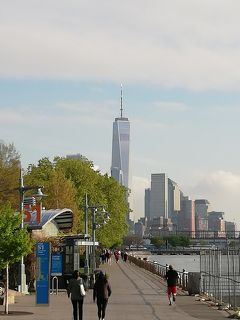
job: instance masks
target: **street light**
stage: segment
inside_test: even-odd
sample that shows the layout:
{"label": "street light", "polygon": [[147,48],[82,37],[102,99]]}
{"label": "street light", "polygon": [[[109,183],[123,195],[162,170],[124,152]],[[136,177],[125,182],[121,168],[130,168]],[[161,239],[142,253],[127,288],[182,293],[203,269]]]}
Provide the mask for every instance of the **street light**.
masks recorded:
{"label": "street light", "polygon": [[[85,230],[85,237],[87,237],[88,233],[88,198],[87,194],[85,194],[85,198],[84,211]],[[85,257],[84,268],[84,272],[87,276],[89,273],[89,249],[87,245],[85,247]]]}
{"label": "street light", "polygon": [[[95,207],[93,205],[92,212],[92,226],[93,250],[92,260],[93,268],[93,275],[96,268],[96,259],[95,252],[96,234],[96,229],[99,228],[103,224],[106,224],[109,219],[110,219],[109,215],[106,211],[104,207],[105,206],[101,206]],[[99,213],[101,216],[102,220],[102,224],[99,224],[96,221],[96,215],[98,211],[98,208],[102,208],[102,209]]]}
{"label": "street light", "polygon": [[[99,208],[102,208],[102,210],[98,212],[100,213],[103,219],[103,224],[104,224],[109,220],[109,216],[105,209],[103,205],[97,205],[89,206],[88,203],[88,197],[86,193],[85,196],[84,210],[85,228],[85,236],[88,236],[88,209],[91,209],[92,215],[92,239],[93,243],[92,250],[92,264],[93,272],[96,268],[95,248],[96,244],[96,229],[101,225],[96,223],[96,215]],[[86,246],[85,251],[84,273],[88,275],[89,273],[89,250],[88,246]]]}
{"label": "street light", "polygon": [[[44,195],[41,190],[42,186],[24,186],[23,181],[23,177],[22,168],[20,167],[19,187],[17,188],[19,192],[20,199],[19,206],[21,217],[21,229],[25,228],[24,227],[24,194],[26,191],[33,190],[37,190],[37,192],[34,196],[40,200]],[[20,270],[20,285],[18,286],[18,290],[22,293],[26,293],[28,292],[26,282],[26,276],[25,269],[24,258],[22,255],[21,259]]]}

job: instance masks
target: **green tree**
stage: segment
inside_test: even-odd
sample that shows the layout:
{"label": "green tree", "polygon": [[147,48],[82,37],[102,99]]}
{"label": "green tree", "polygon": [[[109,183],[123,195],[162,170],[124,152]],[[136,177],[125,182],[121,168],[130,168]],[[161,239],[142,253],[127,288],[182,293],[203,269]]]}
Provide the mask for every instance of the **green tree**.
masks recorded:
{"label": "green tree", "polygon": [[0,162],[1,166],[8,167],[10,167],[14,165],[19,165],[20,161],[20,155],[16,149],[13,143],[9,144],[5,144],[4,142],[0,142]]}
{"label": "green tree", "polygon": [[50,176],[47,190],[46,191],[48,196],[46,198],[45,204],[47,208],[69,208],[73,211],[74,215],[73,227],[73,231],[77,233],[82,229],[82,223],[80,217],[80,211],[78,208],[76,201],[76,189],[71,180],[66,178],[64,172],[60,169],[55,169]]}
{"label": "green tree", "polygon": [[183,247],[188,247],[189,246],[191,242],[189,237],[188,236],[180,235],[180,245]]}
{"label": "green tree", "polygon": [[12,264],[16,262],[20,261],[21,257],[29,254],[32,250],[32,243],[26,228],[20,229],[21,219],[21,215],[15,213],[13,209],[11,209],[10,204],[6,206],[1,208],[0,213],[0,235],[1,233],[0,242],[0,269],[6,269],[7,278],[6,281],[6,305],[5,312],[8,313],[8,281],[8,267]]}
{"label": "green tree", "polygon": [[24,178],[24,184],[29,185],[42,185],[44,188],[44,193],[48,196],[43,198],[42,203],[44,207],[48,209],[54,208],[70,208],[74,212],[73,231],[80,232],[79,227],[81,225],[80,216],[80,212],[77,205],[76,198],[76,189],[72,181],[66,177],[65,172],[59,166],[57,169],[55,162],[52,163],[48,158],[44,158],[38,161],[38,165],[29,165],[27,173]]}
{"label": "green tree", "polygon": [[109,214],[110,219],[107,224],[97,230],[97,235],[100,242],[106,247],[115,247],[121,245],[123,241],[123,237],[127,234],[128,230],[126,219],[126,215],[129,211],[128,204],[126,200],[126,189],[117,182],[114,178],[105,175],[97,178],[99,178],[98,186],[99,194],[101,194],[100,201],[106,205],[106,208]]}
{"label": "green tree", "polygon": [[[90,206],[104,206],[107,210],[110,218],[105,225],[104,220],[99,209],[96,217],[97,221],[101,227],[96,230],[97,239],[98,239],[102,246],[111,247],[121,245],[123,236],[127,233],[126,214],[129,210],[126,198],[126,191],[124,187],[120,186],[118,182],[114,179],[105,174],[106,175],[101,175],[99,171],[94,171],[92,162],[84,159],[65,159],[61,158],[56,161],[56,168],[61,168],[65,173],[66,177],[72,181],[76,189],[77,194],[76,196],[78,207],[83,211],[83,201],[85,194],[88,194],[89,202]],[[92,227],[91,220],[92,216],[89,210],[89,230],[91,233]],[[83,218],[83,214],[80,216]]]}
{"label": "green tree", "polygon": [[165,245],[166,241],[166,240],[162,238],[164,237],[157,236],[151,238],[151,243],[153,244],[158,248],[164,245]]}
{"label": "green tree", "polygon": [[130,250],[131,246],[136,246],[137,248],[141,245],[142,245],[144,241],[143,242],[143,238],[137,235],[130,234],[130,235],[125,236],[123,240],[123,243],[126,247],[127,245]]}
{"label": "green tree", "polygon": [[13,144],[5,144],[4,142],[0,142],[0,207],[4,205],[6,202],[10,202],[13,208],[18,208],[19,196],[17,189],[19,184],[20,162],[20,156]]}
{"label": "green tree", "polygon": [[180,246],[184,247],[188,247],[190,244],[190,238],[188,236],[180,235],[173,235],[171,236],[167,236],[163,238],[165,239],[163,240],[168,241],[169,244],[174,247]]}
{"label": "green tree", "polygon": [[[52,163],[46,158],[39,161],[37,166],[31,165],[25,178],[26,183],[31,185],[40,184],[44,186],[45,193],[50,195],[43,200],[43,205],[47,208],[54,206],[68,207],[74,211],[74,223],[73,232],[84,233],[83,224],[84,226],[84,198],[86,193],[88,195],[89,205],[98,207],[103,205],[108,212],[110,219],[105,220],[99,208],[96,218],[97,222],[101,227],[96,229],[97,240],[104,246],[110,247],[120,245],[124,236],[127,232],[126,215],[129,210],[128,204],[126,200],[126,189],[120,185],[116,180],[107,175],[103,175],[98,171],[94,170],[92,162],[84,158],[80,159],[62,158],[56,157]],[[92,232],[92,215],[89,208],[89,232]]]}

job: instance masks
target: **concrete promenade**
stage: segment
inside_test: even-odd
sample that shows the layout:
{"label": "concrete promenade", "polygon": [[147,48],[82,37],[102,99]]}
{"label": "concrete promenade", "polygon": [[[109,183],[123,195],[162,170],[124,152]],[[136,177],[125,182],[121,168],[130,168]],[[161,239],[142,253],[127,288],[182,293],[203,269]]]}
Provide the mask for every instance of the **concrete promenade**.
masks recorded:
{"label": "concrete promenade", "polygon": [[[117,265],[114,261],[111,266],[105,264],[101,267],[109,274],[109,279],[112,289],[112,295],[109,300],[105,320],[187,320],[200,319],[219,320],[226,319],[228,315],[225,311],[220,311],[204,302],[197,301],[197,297],[191,297],[179,290],[176,303],[172,306],[169,306],[166,294],[166,283],[156,276],[151,274],[144,270],[139,268],[132,264],[120,261]],[[16,297],[16,304],[8,306],[10,313],[8,316],[1,314],[5,307],[0,305],[0,320],[10,319],[23,320],[72,320],[72,305],[65,292],[61,292],[57,295],[51,295],[50,300],[50,305],[46,307],[35,306],[35,296],[33,295]],[[83,320],[98,320],[97,313],[97,307],[92,298],[92,290],[89,290],[84,300],[84,313]]]}

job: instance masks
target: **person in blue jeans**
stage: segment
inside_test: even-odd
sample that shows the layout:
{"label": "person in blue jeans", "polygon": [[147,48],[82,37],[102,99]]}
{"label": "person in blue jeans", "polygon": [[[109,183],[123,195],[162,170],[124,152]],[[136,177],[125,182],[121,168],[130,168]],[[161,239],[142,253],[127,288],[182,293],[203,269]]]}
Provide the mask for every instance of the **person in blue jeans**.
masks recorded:
{"label": "person in blue jeans", "polygon": [[83,318],[83,308],[84,294],[83,296],[80,289],[80,285],[82,284],[84,285],[84,289],[86,289],[85,284],[83,280],[80,276],[80,274],[78,270],[75,270],[73,273],[73,277],[74,278],[70,279],[69,284],[67,289],[68,297],[71,297],[71,300],[73,308],[73,319],[76,320],[82,320]]}
{"label": "person in blue jeans", "polygon": [[101,271],[99,274],[97,279],[94,285],[93,292],[93,299],[94,303],[96,298],[97,299],[98,315],[99,320],[104,320],[105,318],[105,314],[108,301],[108,299],[112,293],[110,285],[105,274]]}

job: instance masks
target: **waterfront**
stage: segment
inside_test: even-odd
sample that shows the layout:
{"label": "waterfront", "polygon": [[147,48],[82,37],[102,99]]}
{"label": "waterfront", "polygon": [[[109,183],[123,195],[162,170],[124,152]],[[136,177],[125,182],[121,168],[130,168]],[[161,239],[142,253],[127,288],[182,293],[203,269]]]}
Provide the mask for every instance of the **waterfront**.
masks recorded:
{"label": "waterfront", "polygon": [[181,271],[184,269],[189,272],[200,272],[200,256],[198,255],[152,255],[148,256],[148,261],[155,261],[160,264],[164,266],[167,264],[171,264],[177,271]]}

